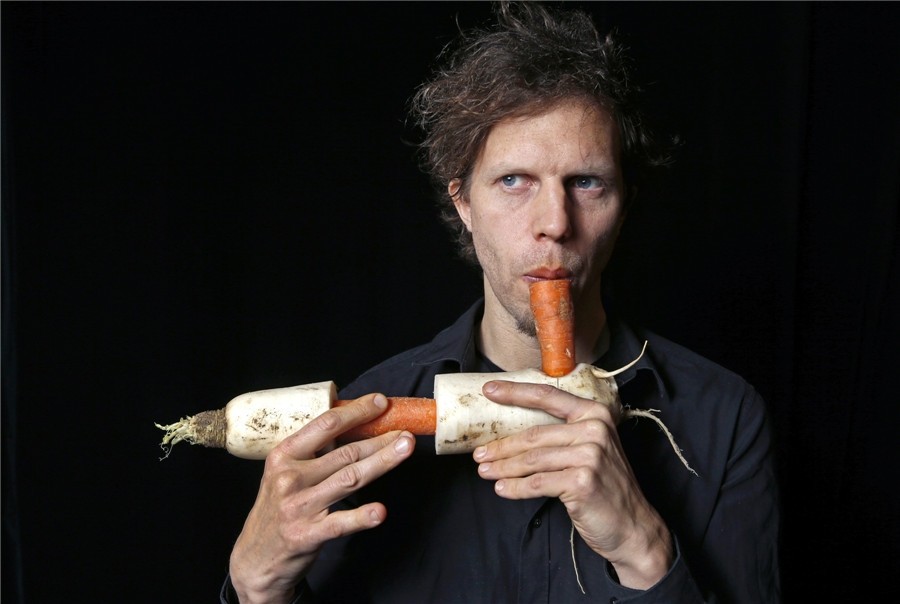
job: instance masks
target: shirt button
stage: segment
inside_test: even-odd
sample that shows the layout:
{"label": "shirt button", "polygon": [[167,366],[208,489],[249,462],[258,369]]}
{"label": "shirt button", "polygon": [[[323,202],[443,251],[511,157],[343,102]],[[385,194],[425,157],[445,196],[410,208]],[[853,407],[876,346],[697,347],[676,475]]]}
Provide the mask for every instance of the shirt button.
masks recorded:
{"label": "shirt button", "polygon": [[542,521],[540,517],[536,518],[532,521],[532,527],[534,528],[538,528],[542,525]]}
{"label": "shirt button", "polygon": [[618,599],[615,597],[611,597],[609,602],[611,603],[609,604],[616,604],[618,603]]}

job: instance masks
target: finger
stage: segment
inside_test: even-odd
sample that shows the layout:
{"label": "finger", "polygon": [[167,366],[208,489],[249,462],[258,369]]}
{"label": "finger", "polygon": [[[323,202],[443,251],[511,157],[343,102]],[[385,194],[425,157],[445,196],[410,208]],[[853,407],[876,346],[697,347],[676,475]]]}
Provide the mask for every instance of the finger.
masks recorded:
{"label": "finger", "polygon": [[603,467],[607,454],[603,447],[595,443],[585,443],[573,446],[549,447],[531,449],[513,457],[499,459],[482,463],[478,465],[478,473],[483,479],[498,480],[508,478],[520,478],[539,473],[561,471],[569,468],[582,466],[593,468]]}
{"label": "finger", "polygon": [[549,384],[538,384],[497,380],[492,380],[483,385],[483,393],[488,399],[498,403],[542,410],[556,417],[572,422],[589,417],[597,417],[614,422],[613,410],[606,404],[569,393]]}
{"label": "finger", "polygon": [[316,544],[315,549],[330,540],[349,535],[378,526],[383,523],[387,516],[387,511],[383,504],[374,502],[359,507],[355,509],[338,511],[329,514],[320,521],[303,525],[296,533],[297,542],[303,544],[312,543]]}
{"label": "finger", "polygon": [[299,430],[282,441],[270,454],[287,456],[292,459],[310,459],[317,452],[333,442],[336,437],[348,429],[371,420],[381,414],[387,408],[388,402],[382,394],[370,394],[359,398],[349,404],[333,408],[314,418]]}
{"label": "finger", "polygon": [[559,498],[567,507],[575,502],[597,501],[599,496],[605,493],[623,502],[626,497],[626,483],[618,480],[613,480],[604,488],[604,477],[594,468],[579,466],[553,472],[543,472],[520,478],[507,478],[496,481],[494,486],[496,494],[507,499],[531,499],[540,497]]}
{"label": "finger", "polygon": [[313,508],[325,508],[332,505],[375,480],[397,466],[410,456],[415,446],[415,439],[410,432],[401,432],[393,441],[383,446],[371,454],[338,469],[327,477],[314,487],[310,499]]}
{"label": "finger", "polygon": [[394,431],[379,436],[350,443],[341,446],[313,460],[309,461],[305,473],[311,484],[317,483],[345,467],[368,457],[374,454],[389,445],[394,444],[401,435],[401,431]]}
{"label": "finger", "polygon": [[377,526],[386,519],[386,510],[381,503],[370,503],[351,510],[341,511],[321,515],[320,519],[312,521],[307,517],[299,518],[293,523],[281,525],[279,535],[284,545],[284,549],[290,557],[307,556],[315,556],[324,544],[330,540]]}
{"label": "finger", "polygon": [[535,455],[539,449],[572,446],[596,442],[602,446],[608,445],[615,430],[609,423],[600,419],[587,419],[573,423],[533,426],[523,431],[485,444],[476,448],[473,452],[473,458],[478,462],[488,462],[496,460],[512,458],[521,455]]}
{"label": "finger", "polygon": [[587,473],[585,468],[574,468],[553,472],[539,473],[521,478],[512,478],[502,479],[495,482],[494,489],[496,494],[506,499],[531,499],[541,497],[560,498],[572,484],[572,480],[578,480],[574,475]]}

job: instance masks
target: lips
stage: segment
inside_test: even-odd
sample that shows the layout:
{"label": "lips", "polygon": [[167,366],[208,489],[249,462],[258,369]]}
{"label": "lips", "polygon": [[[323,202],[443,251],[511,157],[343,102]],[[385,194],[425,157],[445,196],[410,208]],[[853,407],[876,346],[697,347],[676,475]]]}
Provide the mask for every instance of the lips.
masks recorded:
{"label": "lips", "polygon": [[562,268],[541,267],[530,271],[524,275],[524,278],[529,281],[547,280],[566,279],[571,279],[573,274],[569,270]]}

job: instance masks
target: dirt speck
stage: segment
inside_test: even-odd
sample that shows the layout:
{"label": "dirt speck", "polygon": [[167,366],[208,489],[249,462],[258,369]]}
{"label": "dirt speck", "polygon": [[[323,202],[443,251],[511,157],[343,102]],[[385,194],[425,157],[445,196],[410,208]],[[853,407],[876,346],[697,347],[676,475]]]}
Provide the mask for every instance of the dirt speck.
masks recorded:
{"label": "dirt speck", "polygon": [[467,431],[460,436],[459,441],[463,442],[467,442],[471,440],[476,440],[482,436],[483,431]]}
{"label": "dirt speck", "polygon": [[473,401],[477,400],[477,395],[469,393],[464,395],[459,398],[459,405],[465,407],[471,405]]}
{"label": "dirt speck", "polygon": [[269,413],[268,409],[264,408],[256,412],[250,419],[248,423],[249,427],[258,432],[263,432],[269,429],[268,419]]}

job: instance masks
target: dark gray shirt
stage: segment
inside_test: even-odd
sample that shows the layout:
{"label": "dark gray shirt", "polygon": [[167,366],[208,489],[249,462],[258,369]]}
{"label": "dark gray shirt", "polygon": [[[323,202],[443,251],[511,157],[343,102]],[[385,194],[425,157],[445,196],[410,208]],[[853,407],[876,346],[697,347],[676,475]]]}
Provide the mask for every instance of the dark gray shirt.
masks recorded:
{"label": "dark gray shirt", "polygon": [[[623,404],[633,408],[656,409],[699,477],[687,471],[656,424],[646,419],[631,419],[618,426],[621,440],[645,496],[660,513],[676,540],[676,560],[666,576],[650,590],[638,591],[618,585],[612,566],[586,546],[576,532],[571,543],[571,521],[558,499],[506,500],[495,495],[492,482],[479,477],[471,455],[434,456],[433,437],[418,437],[416,451],[408,461],[343,504],[353,506],[362,501],[382,501],[388,509],[388,519],[382,526],[327,544],[303,585],[300,601],[420,603],[431,602],[490,603],[523,602],[727,602],[774,603],[780,600],[777,559],[779,511],[770,425],[763,400],[742,378],[652,333],[637,331],[611,316],[609,350],[594,364],[611,371],[637,359],[645,340],[650,343],[642,360],[616,378]],[[343,400],[378,391],[389,396],[432,396],[435,374],[499,370],[476,352],[474,333],[483,308],[481,301],[429,343],[400,354],[369,370],[339,394]]]}

